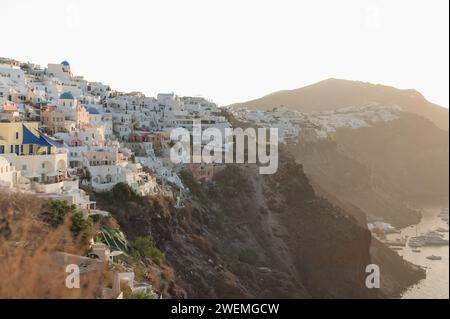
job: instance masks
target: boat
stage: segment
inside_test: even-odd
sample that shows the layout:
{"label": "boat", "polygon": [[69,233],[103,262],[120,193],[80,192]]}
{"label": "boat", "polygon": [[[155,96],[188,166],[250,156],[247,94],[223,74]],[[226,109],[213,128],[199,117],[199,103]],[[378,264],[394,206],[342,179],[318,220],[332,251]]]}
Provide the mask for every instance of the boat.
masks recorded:
{"label": "boat", "polygon": [[406,239],[404,238],[400,238],[402,239],[388,240],[382,240],[382,244],[383,243],[389,246],[405,247],[406,245]]}
{"label": "boat", "polygon": [[445,245],[449,245],[449,240],[443,238],[443,235],[435,231],[431,231],[422,236],[424,237],[425,245],[432,245],[436,246]]}
{"label": "boat", "polygon": [[435,230],[438,232],[443,232],[448,233],[449,231],[449,229],[446,229],[442,227],[440,227]]}
{"label": "boat", "polygon": [[442,260],[442,257],[440,256],[432,255],[425,258],[428,258],[426,259],[433,260]]}
{"label": "boat", "polygon": [[403,250],[403,247],[393,246],[390,248],[393,250],[400,251],[398,250]]}
{"label": "boat", "polygon": [[413,249],[412,252],[419,253],[422,251],[419,249]]}
{"label": "boat", "polygon": [[420,247],[425,246],[425,241],[423,236],[415,236],[417,237],[413,237],[409,240],[408,245],[411,247]]}

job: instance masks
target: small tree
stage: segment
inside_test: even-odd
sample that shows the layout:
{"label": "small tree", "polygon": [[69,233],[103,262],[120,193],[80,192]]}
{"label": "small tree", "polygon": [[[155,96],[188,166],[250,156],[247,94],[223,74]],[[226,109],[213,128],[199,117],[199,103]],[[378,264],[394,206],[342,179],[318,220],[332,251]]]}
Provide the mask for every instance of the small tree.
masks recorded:
{"label": "small tree", "polygon": [[85,231],[90,229],[92,225],[91,225],[90,221],[84,218],[83,214],[79,212],[74,212],[76,213],[72,213],[71,218],[71,228],[70,228],[72,233],[75,237],[79,235],[81,233]]}
{"label": "small tree", "polygon": [[[70,218],[71,225],[70,229],[73,236],[76,237],[82,233],[91,230],[92,224],[90,220],[84,218],[83,214],[77,210],[75,205],[70,205],[64,201],[52,200],[48,200],[43,206],[43,210],[40,216],[44,222],[48,223],[51,228],[56,228],[60,226],[65,223],[66,218]],[[85,239],[86,232],[81,239]]]}
{"label": "small tree", "polygon": [[44,222],[48,223],[51,227],[55,228],[63,224],[67,214],[73,215],[72,214],[76,213],[76,205],[69,205],[66,201],[48,200],[43,206],[43,212],[40,214]]}
{"label": "small tree", "polygon": [[164,259],[164,255],[155,245],[152,240],[146,237],[138,237],[132,242],[131,246],[135,253],[136,252],[140,257],[145,258],[150,258],[155,261],[159,262]]}

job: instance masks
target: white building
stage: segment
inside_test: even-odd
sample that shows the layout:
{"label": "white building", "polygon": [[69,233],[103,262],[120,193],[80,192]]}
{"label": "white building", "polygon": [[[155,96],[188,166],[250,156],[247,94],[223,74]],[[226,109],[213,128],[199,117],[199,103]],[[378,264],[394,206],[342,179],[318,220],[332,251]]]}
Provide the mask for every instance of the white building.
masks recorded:
{"label": "white building", "polygon": [[48,64],[46,71],[47,75],[58,78],[62,80],[70,80],[72,76],[72,74],[70,68],[70,64],[66,61],[64,61],[59,64]]}
{"label": "white building", "polygon": [[17,180],[20,175],[20,173],[16,172],[15,167],[5,158],[1,156],[0,157],[0,186],[11,188],[17,184]]}

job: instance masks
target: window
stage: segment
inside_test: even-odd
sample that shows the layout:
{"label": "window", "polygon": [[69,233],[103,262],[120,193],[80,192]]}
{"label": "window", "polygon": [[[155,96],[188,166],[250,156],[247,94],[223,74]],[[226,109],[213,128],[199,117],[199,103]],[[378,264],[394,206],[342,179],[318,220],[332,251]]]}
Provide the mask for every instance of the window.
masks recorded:
{"label": "window", "polygon": [[27,165],[22,165],[22,170],[27,170]]}
{"label": "window", "polygon": [[42,168],[45,169],[45,163],[42,163]]}
{"label": "window", "polygon": [[15,133],[16,139],[19,139],[19,132],[17,132]]}

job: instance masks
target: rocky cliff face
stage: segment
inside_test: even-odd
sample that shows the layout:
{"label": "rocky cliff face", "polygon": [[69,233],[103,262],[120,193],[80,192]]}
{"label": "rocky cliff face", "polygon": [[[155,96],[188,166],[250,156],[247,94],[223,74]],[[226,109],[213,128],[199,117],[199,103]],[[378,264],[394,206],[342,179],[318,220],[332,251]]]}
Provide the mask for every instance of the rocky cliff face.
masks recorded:
{"label": "rocky cliff face", "polygon": [[[200,184],[187,175],[184,180],[192,192],[183,209],[175,209],[170,203],[160,199],[148,199],[142,204],[119,207],[111,203],[99,201],[99,206],[112,212],[129,238],[136,236],[150,236],[165,254],[166,260],[164,264],[165,271],[161,271],[161,265],[152,265],[153,273],[160,274],[150,279],[155,287],[164,297],[219,298],[362,298],[390,296],[382,290],[370,290],[365,287],[365,267],[371,263],[370,251],[371,235],[354,217],[316,195],[301,167],[289,158],[283,158],[277,173],[271,176],[259,175],[255,166],[228,166],[215,176],[215,182],[211,184]],[[420,276],[412,270],[409,277],[411,284]],[[406,268],[410,265],[399,265]]]}
{"label": "rocky cliff face", "polygon": [[[407,207],[403,199],[396,190],[396,185],[390,183],[383,179],[367,166],[351,157],[349,153],[344,151],[334,139],[303,140],[301,135],[301,140],[299,144],[287,147],[288,151],[293,155],[298,163],[302,163],[306,173],[311,179],[316,190],[323,196],[349,206],[353,206],[356,210],[373,216],[382,217],[396,226],[404,226],[416,223],[420,220],[420,213],[412,210]],[[348,209],[348,212],[353,212],[353,209]],[[358,218],[358,215],[353,215]]]}
{"label": "rocky cliff face", "polygon": [[447,132],[436,127],[432,122],[414,114],[401,112],[397,119],[392,121],[375,123],[371,126],[355,130],[347,129],[340,129],[336,131],[333,137],[343,152],[353,159],[371,169],[377,179],[376,183],[380,184],[380,181],[389,186],[393,193],[397,194],[405,201],[411,200],[417,202],[421,200],[430,200],[448,195],[449,189],[448,171],[449,155],[449,136]]}
{"label": "rocky cliff face", "polygon": [[382,218],[397,226],[404,226],[418,222],[420,214],[408,208],[408,202],[420,203],[422,201],[428,202],[448,195],[448,133],[440,129],[424,118],[410,113],[398,112],[396,120],[375,122],[368,126],[357,128],[339,128],[329,133],[328,138],[317,138],[313,130],[303,130],[300,134],[298,144],[288,145],[287,150],[303,165],[315,188],[327,198],[333,198],[356,207],[368,214]]}

